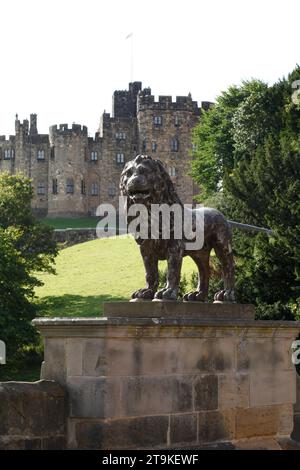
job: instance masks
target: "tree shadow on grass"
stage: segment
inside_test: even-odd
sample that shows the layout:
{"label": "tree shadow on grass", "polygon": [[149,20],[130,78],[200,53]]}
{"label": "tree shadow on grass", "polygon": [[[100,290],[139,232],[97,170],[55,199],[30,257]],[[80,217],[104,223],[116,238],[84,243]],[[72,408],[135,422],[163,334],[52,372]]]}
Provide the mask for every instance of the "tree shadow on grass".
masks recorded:
{"label": "tree shadow on grass", "polygon": [[41,298],[36,301],[37,307],[37,316],[44,317],[96,317],[103,316],[103,302],[110,301],[127,301],[130,299],[120,296],[114,296],[107,294],[91,296],[85,296],[65,294],[61,296],[49,296]]}

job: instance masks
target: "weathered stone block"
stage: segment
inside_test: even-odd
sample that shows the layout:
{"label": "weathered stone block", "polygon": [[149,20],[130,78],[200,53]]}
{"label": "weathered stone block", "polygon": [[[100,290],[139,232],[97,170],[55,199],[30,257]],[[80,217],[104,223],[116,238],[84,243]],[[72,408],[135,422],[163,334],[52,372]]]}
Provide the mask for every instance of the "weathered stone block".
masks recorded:
{"label": "weathered stone block", "polygon": [[214,410],[218,408],[218,379],[217,375],[202,375],[197,377],[194,383],[194,407],[195,411],[204,410]]}
{"label": "weathered stone block", "polygon": [[293,430],[294,412],[294,408],[292,404],[287,404],[280,407],[279,418],[278,434],[279,436],[290,437]]}
{"label": "weathered stone block", "polygon": [[118,378],[117,379],[101,377],[97,378],[89,377],[70,377],[68,381],[68,385],[70,409],[70,416],[84,418],[110,418],[120,416],[120,382]]}
{"label": "weathered stone block", "polygon": [[29,438],[31,437],[25,438],[9,436],[0,436],[0,450],[40,450],[42,447],[42,442],[40,438]]}
{"label": "weathered stone block", "polygon": [[66,447],[66,436],[50,437],[52,436],[42,439],[42,450],[64,450]]}
{"label": "weathered stone block", "polygon": [[276,435],[279,427],[280,406],[267,406],[263,407],[260,407],[244,409],[236,409],[236,439],[244,438]]}
{"label": "weathered stone block", "polygon": [[56,383],[48,381],[33,382],[35,383],[17,382],[5,382],[0,384],[0,435],[18,435],[39,436],[54,433],[63,434],[65,430],[66,410],[66,402],[64,390]]}
{"label": "weathered stone block", "polygon": [[218,338],[214,339],[207,339],[202,341],[199,345],[199,355],[197,363],[197,368],[201,371],[205,371],[220,372],[233,369],[235,365],[235,342],[234,338]]}
{"label": "weathered stone block", "polygon": [[167,446],[167,437],[169,425],[169,416],[149,416],[143,417],[102,421],[91,420],[89,421],[78,421],[75,426],[76,432],[76,447],[79,449],[105,449],[114,450],[112,449],[148,448],[159,446],[163,447]]}
{"label": "weathered stone block", "polygon": [[198,438],[199,442],[213,442],[219,440],[232,440],[235,435],[235,410],[225,410],[223,411],[207,411],[199,412],[198,419]]}
{"label": "weathered stone block", "polygon": [[263,339],[249,339],[240,341],[237,348],[237,370],[264,370],[277,368],[280,369],[285,369],[290,363],[290,359],[289,352],[286,347],[286,342],[279,339]]}
{"label": "weathered stone block", "polygon": [[66,379],[66,340],[63,338],[45,338],[45,342],[44,363],[42,369],[41,379],[48,380],[55,380],[59,383],[64,384]]}
{"label": "weathered stone block", "polygon": [[170,416],[170,444],[178,444],[193,443],[197,442],[197,413],[192,413],[190,414],[176,414]]}
{"label": "weathered stone block", "polygon": [[242,408],[249,408],[249,392],[250,388],[249,381],[249,375],[242,373],[237,373],[235,374],[222,374],[218,375],[219,383],[219,409],[226,409],[239,407]]}
{"label": "weathered stone block", "polygon": [[83,345],[84,345],[83,341],[77,339],[71,338],[66,341],[66,370],[67,376],[81,376],[83,373]]}
{"label": "weathered stone block", "polygon": [[296,392],[295,379],[296,381],[295,371],[285,371],[278,369],[259,371],[250,374],[250,406],[253,407],[257,406],[290,403],[295,403],[296,399]]}
{"label": "weathered stone block", "polygon": [[96,339],[85,339],[83,346],[83,375],[88,376],[102,376],[107,375],[108,372],[107,367],[108,359],[107,342],[100,339],[94,338]]}
{"label": "weathered stone block", "polygon": [[192,390],[193,376],[177,376],[139,377],[135,377],[123,378],[121,388],[122,392],[122,414],[129,416],[134,416],[146,414],[175,413],[192,411],[193,404],[192,401]]}

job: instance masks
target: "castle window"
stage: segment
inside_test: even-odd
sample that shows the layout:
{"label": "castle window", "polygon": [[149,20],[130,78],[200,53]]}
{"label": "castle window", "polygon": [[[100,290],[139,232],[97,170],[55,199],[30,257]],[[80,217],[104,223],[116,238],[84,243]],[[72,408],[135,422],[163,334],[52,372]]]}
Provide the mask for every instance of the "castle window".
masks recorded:
{"label": "castle window", "polygon": [[124,165],[125,162],[125,158],[123,153],[117,153],[116,158],[116,163],[119,165]]}
{"label": "castle window", "polygon": [[110,183],[108,189],[108,193],[109,197],[115,197],[116,193],[116,187],[114,183]]}
{"label": "castle window", "polygon": [[14,150],[12,149],[5,149],[4,152],[4,160],[9,160],[14,158]]}
{"label": "castle window", "polygon": [[147,139],[145,138],[143,139],[142,150],[144,152],[146,152],[147,148]]}
{"label": "castle window", "polygon": [[91,195],[96,196],[99,194],[99,187],[98,183],[92,183],[91,188]]}
{"label": "castle window", "polygon": [[152,152],[156,152],[157,150],[157,144],[154,140],[152,143]]}
{"label": "castle window", "polygon": [[162,125],[162,116],[155,116],[154,115],[153,120],[154,125]]}
{"label": "castle window", "polygon": [[176,138],[175,138],[171,140],[171,151],[178,151],[179,145],[178,139]]}
{"label": "castle window", "polygon": [[92,151],[90,155],[90,156],[91,161],[95,161],[94,162],[98,160],[98,152],[96,151]]}
{"label": "castle window", "polygon": [[41,150],[38,150],[37,155],[37,159],[38,161],[42,161],[45,160],[45,151],[43,149],[39,149]]}
{"label": "castle window", "polygon": [[169,170],[169,174],[171,177],[175,177],[177,175],[176,168],[174,167],[170,167]]}
{"label": "castle window", "polygon": [[94,216],[96,216],[97,206],[93,206],[90,208],[89,215]]}
{"label": "castle window", "polygon": [[42,182],[38,183],[37,190],[37,194],[40,195],[45,195],[45,191],[46,191],[45,187],[45,183],[40,183]]}
{"label": "castle window", "polygon": [[58,194],[58,188],[57,179],[53,179],[52,182],[52,193],[54,194]]}
{"label": "castle window", "polygon": [[126,135],[125,132],[116,132],[115,136],[117,140],[124,140],[126,139]]}
{"label": "castle window", "polygon": [[73,179],[69,178],[67,180],[66,189],[66,193],[69,194],[73,194],[74,192],[74,183]]}
{"label": "castle window", "polygon": [[50,156],[51,160],[54,160],[55,158],[55,147],[53,146],[51,146],[50,152]]}
{"label": "castle window", "polygon": [[174,124],[177,128],[180,124],[180,121],[178,116],[175,116],[174,120]]}
{"label": "castle window", "polygon": [[82,178],[81,183],[81,194],[84,195],[86,194],[86,191],[85,182]]}

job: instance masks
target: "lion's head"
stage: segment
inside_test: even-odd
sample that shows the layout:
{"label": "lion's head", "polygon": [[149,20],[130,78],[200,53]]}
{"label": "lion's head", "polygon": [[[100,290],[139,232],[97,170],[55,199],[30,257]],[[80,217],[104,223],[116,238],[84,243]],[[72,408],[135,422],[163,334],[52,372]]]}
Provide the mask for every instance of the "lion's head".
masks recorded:
{"label": "lion's head", "polygon": [[120,190],[122,195],[127,197],[132,203],[141,203],[145,204],[162,203],[171,204],[176,203],[180,203],[180,201],[169,175],[161,161],[154,159],[146,155],[138,155],[128,162],[125,166],[122,172],[120,182]]}

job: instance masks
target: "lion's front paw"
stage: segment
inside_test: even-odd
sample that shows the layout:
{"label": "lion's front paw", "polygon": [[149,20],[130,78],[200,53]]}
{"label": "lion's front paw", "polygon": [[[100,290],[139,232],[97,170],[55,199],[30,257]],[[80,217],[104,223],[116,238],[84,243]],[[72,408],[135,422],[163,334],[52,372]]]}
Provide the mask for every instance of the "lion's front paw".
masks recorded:
{"label": "lion's front paw", "polygon": [[152,300],[154,297],[155,292],[153,289],[147,288],[143,288],[134,292],[131,297],[133,299],[148,300]]}
{"label": "lion's front paw", "polygon": [[170,288],[166,288],[162,289],[155,294],[154,299],[163,300],[173,300],[173,301],[177,299],[177,290]]}
{"label": "lion's front paw", "polygon": [[229,289],[223,289],[225,290],[218,291],[214,296],[214,301],[217,302],[235,302],[235,298],[234,291]]}
{"label": "lion's front paw", "polygon": [[201,302],[205,301],[206,295],[206,293],[202,291],[193,291],[184,295],[183,300],[184,301],[201,301]]}

